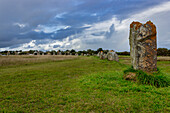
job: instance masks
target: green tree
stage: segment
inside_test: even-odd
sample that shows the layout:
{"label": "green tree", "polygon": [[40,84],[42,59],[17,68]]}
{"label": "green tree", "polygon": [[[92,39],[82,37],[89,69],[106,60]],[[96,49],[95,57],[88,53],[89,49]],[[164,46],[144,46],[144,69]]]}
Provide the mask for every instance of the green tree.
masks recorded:
{"label": "green tree", "polygon": [[157,51],[157,55],[160,56],[168,56],[168,49],[166,48],[158,48]]}
{"label": "green tree", "polygon": [[77,52],[73,49],[69,52],[74,53],[75,53]]}
{"label": "green tree", "polygon": [[101,51],[103,51],[103,49],[102,48],[98,48],[97,51],[97,53]]}

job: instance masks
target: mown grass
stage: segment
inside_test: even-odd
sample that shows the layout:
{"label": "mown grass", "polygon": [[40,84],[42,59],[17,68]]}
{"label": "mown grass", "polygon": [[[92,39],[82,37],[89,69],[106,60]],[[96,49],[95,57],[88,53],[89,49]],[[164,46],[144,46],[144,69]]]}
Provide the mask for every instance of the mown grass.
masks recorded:
{"label": "mown grass", "polygon": [[[127,69],[131,65],[123,64],[124,60],[122,58],[119,63],[117,62],[112,62],[105,60],[101,60],[95,57],[80,57],[76,59],[65,60],[61,61],[51,61],[38,63],[34,64],[24,65],[0,68],[0,112],[170,112],[170,101],[169,103],[170,95],[170,87],[158,88],[153,86],[138,84],[134,82],[123,80],[123,70]],[[170,76],[170,71],[166,70],[170,68],[169,61],[159,61],[158,66],[166,76]]]}

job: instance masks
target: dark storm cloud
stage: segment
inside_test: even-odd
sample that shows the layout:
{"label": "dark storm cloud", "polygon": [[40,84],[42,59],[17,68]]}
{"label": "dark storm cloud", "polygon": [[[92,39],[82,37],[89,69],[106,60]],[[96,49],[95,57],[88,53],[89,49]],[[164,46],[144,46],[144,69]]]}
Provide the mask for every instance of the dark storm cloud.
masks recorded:
{"label": "dark storm cloud", "polygon": [[[0,0],[0,48],[11,46],[15,46],[16,44],[20,44],[28,42],[32,40],[50,39],[54,39],[61,40],[66,37],[74,34],[82,32],[85,28],[81,28],[85,24],[91,24],[97,22],[103,21],[108,19],[115,15],[121,19],[125,18],[127,16],[133,12],[135,12],[151,6],[159,4],[160,2],[169,1],[167,0],[155,0],[151,1],[145,0]],[[71,28],[65,29],[62,28],[57,30],[54,32],[47,33],[43,32],[36,32],[35,30],[38,25],[51,26],[71,26]],[[107,37],[111,35],[113,31],[106,33]],[[92,34],[95,35],[103,35],[103,33]]]}
{"label": "dark storm cloud", "polygon": [[[70,9],[72,5],[70,4],[72,0],[61,0],[63,1],[53,0],[48,1],[46,0],[0,0],[0,45],[1,47],[5,47],[16,44],[26,42],[24,41],[20,41],[20,39],[24,40],[26,40],[22,38],[26,38],[33,39],[31,38],[38,39],[43,36],[38,36],[39,34],[34,33],[30,32],[40,24],[48,24],[51,18],[52,18],[57,14],[66,10],[68,10]],[[28,25],[23,28],[21,28],[16,25],[15,24],[16,23],[23,24],[27,24]],[[20,34],[25,33],[27,34],[21,36],[18,34],[22,33]],[[18,38],[17,42],[12,42],[17,38]],[[8,42],[4,41],[7,40]]]}

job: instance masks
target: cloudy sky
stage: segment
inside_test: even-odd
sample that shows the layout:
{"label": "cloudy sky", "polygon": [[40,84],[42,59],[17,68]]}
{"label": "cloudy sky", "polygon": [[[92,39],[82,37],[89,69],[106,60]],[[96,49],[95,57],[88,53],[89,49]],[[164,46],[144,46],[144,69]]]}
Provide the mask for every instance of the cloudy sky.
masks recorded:
{"label": "cloudy sky", "polygon": [[44,50],[42,51],[51,50],[59,50],[73,49],[78,50],[95,49],[95,50],[101,47],[105,49],[112,49],[118,51],[129,51],[129,26],[132,21],[139,21],[143,23],[150,20],[157,26],[158,38],[158,47],[164,47],[170,49],[170,28],[169,30],[170,22],[170,0],[0,0],[0,51],[9,50]]}

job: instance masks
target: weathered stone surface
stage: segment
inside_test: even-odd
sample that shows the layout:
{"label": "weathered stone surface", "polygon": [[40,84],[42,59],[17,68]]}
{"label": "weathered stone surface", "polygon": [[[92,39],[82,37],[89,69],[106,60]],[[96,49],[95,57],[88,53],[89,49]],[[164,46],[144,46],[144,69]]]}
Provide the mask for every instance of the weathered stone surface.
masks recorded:
{"label": "weathered stone surface", "polygon": [[13,53],[16,55],[18,55],[18,52],[16,51]]}
{"label": "weathered stone surface", "polygon": [[36,55],[40,55],[40,52],[38,51],[36,51],[32,54]]}
{"label": "weathered stone surface", "polygon": [[7,53],[7,56],[11,55],[10,54],[9,50]]}
{"label": "weathered stone surface", "polygon": [[113,61],[113,60],[118,62],[119,60],[119,58],[117,54],[115,53],[117,52],[115,52],[111,50],[111,51],[107,53],[107,56],[109,57],[107,57],[109,61]]}
{"label": "weathered stone surface", "polygon": [[156,34],[156,26],[150,21],[149,21],[145,23],[147,24],[142,24],[138,22],[132,22],[130,26],[130,34],[129,38],[130,48],[131,61],[134,69],[137,69],[145,71],[156,71],[157,69],[157,51]]}
{"label": "weathered stone surface", "polygon": [[55,52],[53,52],[53,55],[55,55]]}
{"label": "weathered stone surface", "polygon": [[47,55],[51,55],[50,51],[49,53],[48,51]]}
{"label": "weathered stone surface", "polygon": [[119,62],[119,59],[118,54],[115,53],[114,58],[115,61]]}
{"label": "weathered stone surface", "polygon": [[63,54],[59,51],[57,51],[57,55],[61,55]]}
{"label": "weathered stone surface", "polygon": [[101,57],[100,56],[100,52],[98,52],[97,56]]}
{"label": "weathered stone surface", "polygon": [[103,55],[104,58],[102,59],[107,59],[108,57],[108,55],[106,54]]}
{"label": "weathered stone surface", "polygon": [[104,54],[102,50],[100,53],[100,57],[99,55],[100,59],[105,59],[104,56]]}

